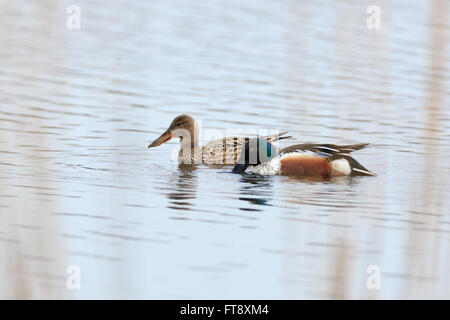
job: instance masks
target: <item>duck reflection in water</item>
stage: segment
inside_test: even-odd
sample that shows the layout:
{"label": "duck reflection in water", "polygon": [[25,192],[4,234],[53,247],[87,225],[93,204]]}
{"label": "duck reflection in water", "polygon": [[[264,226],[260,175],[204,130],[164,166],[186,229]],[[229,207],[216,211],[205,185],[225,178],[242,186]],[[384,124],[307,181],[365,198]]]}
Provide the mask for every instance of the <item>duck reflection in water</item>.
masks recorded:
{"label": "duck reflection in water", "polygon": [[251,204],[251,207],[240,207],[240,210],[247,211],[263,211],[263,207],[256,208],[253,206],[271,206],[270,202],[273,192],[273,182],[272,184],[273,177],[250,173],[248,174],[242,175],[240,181],[242,185],[240,189],[240,194],[243,195],[237,199],[247,202]]}
{"label": "duck reflection in water", "polygon": [[175,174],[177,182],[174,186],[174,190],[168,193],[169,204],[168,208],[179,210],[192,210],[195,204],[191,201],[197,198],[197,194],[198,178],[196,172],[196,165],[191,165],[179,164],[178,169]]}

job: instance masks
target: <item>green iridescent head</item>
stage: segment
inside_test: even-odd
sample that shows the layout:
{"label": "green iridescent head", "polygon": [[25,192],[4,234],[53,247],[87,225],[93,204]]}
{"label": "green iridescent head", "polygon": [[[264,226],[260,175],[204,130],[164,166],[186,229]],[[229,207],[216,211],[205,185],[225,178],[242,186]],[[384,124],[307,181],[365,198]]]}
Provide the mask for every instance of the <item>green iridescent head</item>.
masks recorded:
{"label": "green iridescent head", "polygon": [[232,171],[234,173],[241,173],[245,171],[250,165],[258,165],[262,163],[266,162],[276,156],[277,152],[273,145],[266,140],[262,138],[253,138],[245,143],[244,147],[242,149],[238,160]]}

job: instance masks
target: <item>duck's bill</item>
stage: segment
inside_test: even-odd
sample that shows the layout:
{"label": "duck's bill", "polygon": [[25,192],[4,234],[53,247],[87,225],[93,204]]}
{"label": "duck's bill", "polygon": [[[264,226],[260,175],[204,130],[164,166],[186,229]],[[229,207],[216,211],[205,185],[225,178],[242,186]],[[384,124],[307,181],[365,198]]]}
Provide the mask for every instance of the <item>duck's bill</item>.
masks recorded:
{"label": "duck's bill", "polygon": [[172,139],[173,137],[172,133],[168,130],[167,130],[159,137],[150,144],[149,144],[148,148],[156,147],[159,146],[164,143]]}
{"label": "duck's bill", "polygon": [[249,165],[242,164],[238,164],[240,163],[236,164],[233,168],[232,173],[236,174],[240,174],[244,172],[248,166]]}

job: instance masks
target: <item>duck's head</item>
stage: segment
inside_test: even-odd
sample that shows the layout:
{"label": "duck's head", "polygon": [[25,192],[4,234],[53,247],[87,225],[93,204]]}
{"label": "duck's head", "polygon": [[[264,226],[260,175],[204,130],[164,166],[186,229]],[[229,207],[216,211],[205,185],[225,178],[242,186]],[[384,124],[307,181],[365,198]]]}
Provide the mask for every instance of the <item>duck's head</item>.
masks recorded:
{"label": "duck's head", "polygon": [[149,148],[156,147],[174,138],[180,137],[181,143],[183,143],[183,140],[189,144],[194,144],[198,136],[198,129],[196,124],[194,120],[191,116],[187,115],[180,115],[175,117],[166,131],[165,131],[155,140],[147,147]]}
{"label": "duck's head", "polygon": [[276,156],[277,152],[273,145],[266,140],[262,138],[253,138],[246,142],[242,149],[238,160],[231,173],[235,173],[239,174],[242,173],[251,165],[255,166],[266,162],[270,160]]}

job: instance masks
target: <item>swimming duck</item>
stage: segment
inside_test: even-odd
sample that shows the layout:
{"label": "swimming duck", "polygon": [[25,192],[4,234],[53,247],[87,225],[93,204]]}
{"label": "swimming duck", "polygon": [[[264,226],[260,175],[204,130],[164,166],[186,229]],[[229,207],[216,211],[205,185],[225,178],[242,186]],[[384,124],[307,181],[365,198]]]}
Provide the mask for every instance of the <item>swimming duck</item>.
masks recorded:
{"label": "swimming duck", "polygon": [[[198,141],[199,135],[198,125],[190,115],[179,115],[173,119],[168,129],[161,134],[161,136],[149,144],[148,148],[156,147],[174,138],[180,138],[180,148],[178,156],[178,162],[186,164],[200,163],[209,164],[235,164],[241,151],[243,146],[251,138],[245,137],[227,137],[215,140],[209,143],[204,146],[200,146]],[[290,138],[290,136],[284,136],[287,132],[286,131],[264,137],[265,141],[273,142],[278,140]]]}
{"label": "swimming duck", "polygon": [[238,160],[232,171],[234,173],[242,173],[245,171],[256,173],[263,175],[284,175],[307,176],[344,176],[348,175],[357,176],[373,176],[375,175],[351,157],[350,153],[367,147],[369,143],[363,143],[351,145],[344,145],[340,146],[331,144],[297,144],[282,149],[278,151],[267,140],[259,138],[254,138],[245,143]]}

